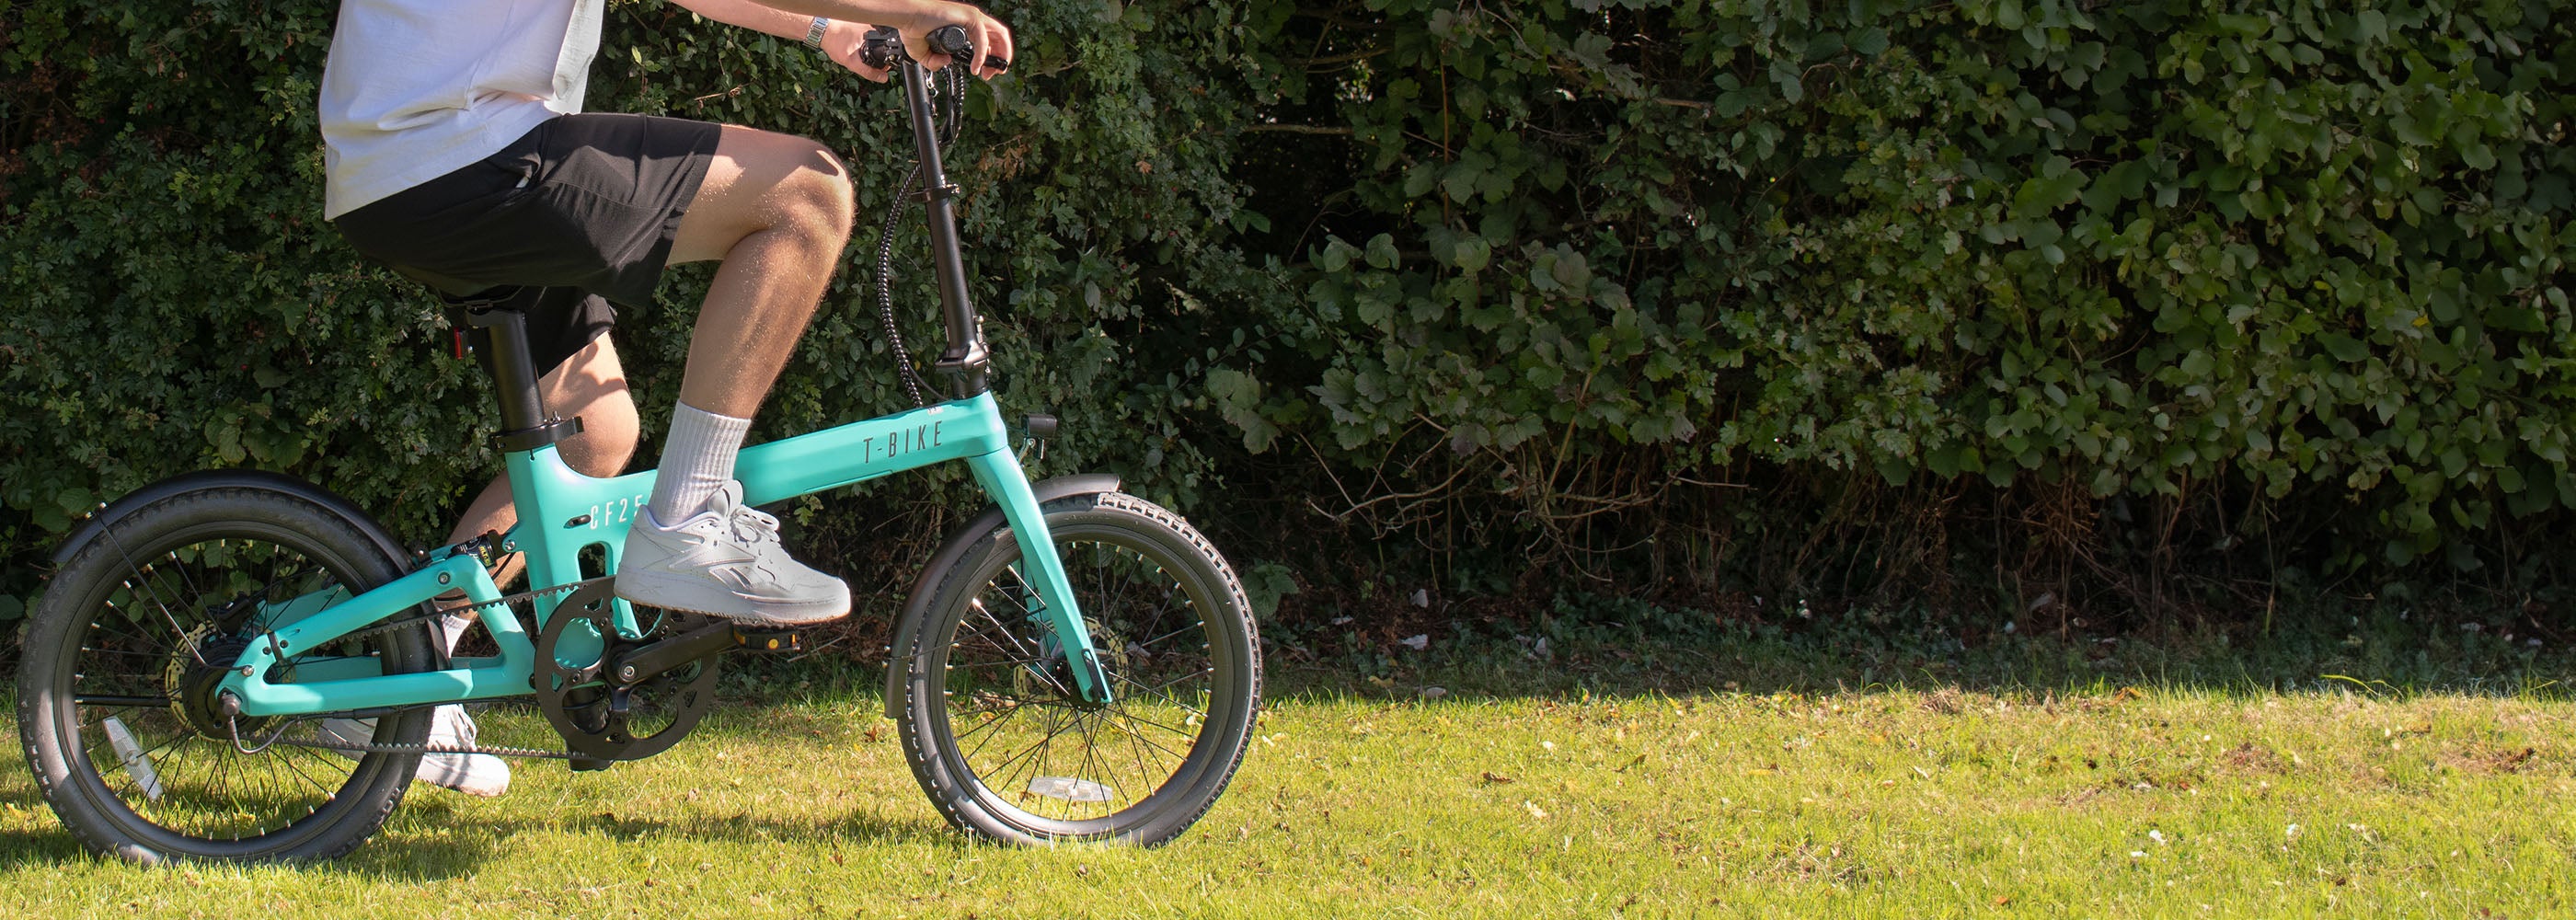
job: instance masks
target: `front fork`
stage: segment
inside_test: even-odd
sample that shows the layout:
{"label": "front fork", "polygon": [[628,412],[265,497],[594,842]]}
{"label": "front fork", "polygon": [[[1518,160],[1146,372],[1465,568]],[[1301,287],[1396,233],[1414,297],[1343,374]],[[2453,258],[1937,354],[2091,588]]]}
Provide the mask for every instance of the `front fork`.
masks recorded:
{"label": "front fork", "polygon": [[1014,455],[1005,449],[967,458],[978,483],[1001,508],[1022,554],[1023,575],[1033,591],[1026,614],[1043,628],[1048,641],[1044,650],[1050,654],[1062,650],[1082,699],[1098,706],[1114,702],[1109,678],[1098,657],[1082,613],[1074,599],[1068,577],[1025,474]]}

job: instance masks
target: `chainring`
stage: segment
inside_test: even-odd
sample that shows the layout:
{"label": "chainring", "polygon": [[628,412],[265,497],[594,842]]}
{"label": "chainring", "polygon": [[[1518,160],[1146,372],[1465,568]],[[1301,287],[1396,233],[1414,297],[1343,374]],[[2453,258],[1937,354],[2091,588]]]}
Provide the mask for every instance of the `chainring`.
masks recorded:
{"label": "chainring", "polygon": [[[541,711],[574,754],[604,760],[636,760],[656,755],[676,744],[702,719],[713,699],[722,651],[713,652],[671,671],[642,675],[630,682],[607,677],[604,666],[626,651],[648,644],[619,637],[614,628],[614,577],[594,579],[559,603],[536,641],[532,684]],[[584,627],[603,644],[597,659],[579,667],[564,664],[557,655],[564,636],[577,627]],[[638,708],[670,721],[645,733],[636,732]],[[666,613],[655,634],[674,635],[679,614]]]}

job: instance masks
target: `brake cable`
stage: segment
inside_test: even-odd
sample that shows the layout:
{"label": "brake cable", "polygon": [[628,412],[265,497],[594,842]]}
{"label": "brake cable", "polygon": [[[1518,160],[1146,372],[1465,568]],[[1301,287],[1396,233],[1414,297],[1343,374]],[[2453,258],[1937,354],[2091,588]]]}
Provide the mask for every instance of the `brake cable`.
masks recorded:
{"label": "brake cable", "polygon": [[[896,359],[901,383],[916,407],[927,405],[922,390],[923,385],[894,313],[891,286],[895,232],[906,205],[920,179],[921,165],[917,160],[893,196],[882,226],[877,251],[877,298],[879,319]],[[947,151],[958,134],[966,89],[966,77],[962,72],[951,74],[955,67],[926,72],[932,81],[928,95],[934,107],[933,117],[939,150]]]}

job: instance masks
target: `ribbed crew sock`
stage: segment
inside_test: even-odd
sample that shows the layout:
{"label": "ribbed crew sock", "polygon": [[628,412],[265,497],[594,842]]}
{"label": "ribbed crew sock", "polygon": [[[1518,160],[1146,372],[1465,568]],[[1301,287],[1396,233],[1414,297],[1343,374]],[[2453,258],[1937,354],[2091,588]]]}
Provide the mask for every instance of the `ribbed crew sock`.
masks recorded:
{"label": "ribbed crew sock", "polygon": [[648,507],[654,522],[668,528],[702,511],[720,487],[732,480],[737,456],[751,420],[710,413],[680,402],[676,407]]}

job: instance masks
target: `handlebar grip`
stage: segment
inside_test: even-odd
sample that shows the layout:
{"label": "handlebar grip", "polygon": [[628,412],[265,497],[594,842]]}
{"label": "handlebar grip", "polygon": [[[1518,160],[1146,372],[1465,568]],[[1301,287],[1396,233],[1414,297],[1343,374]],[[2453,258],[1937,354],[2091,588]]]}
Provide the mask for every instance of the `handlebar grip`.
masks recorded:
{"label": "handlebar grip", "polygon": [[970,60],[974,49],[971,41],[962,27],[954,25],[948,25],[932,31],[926,37],[933,50],[959,60]]}

